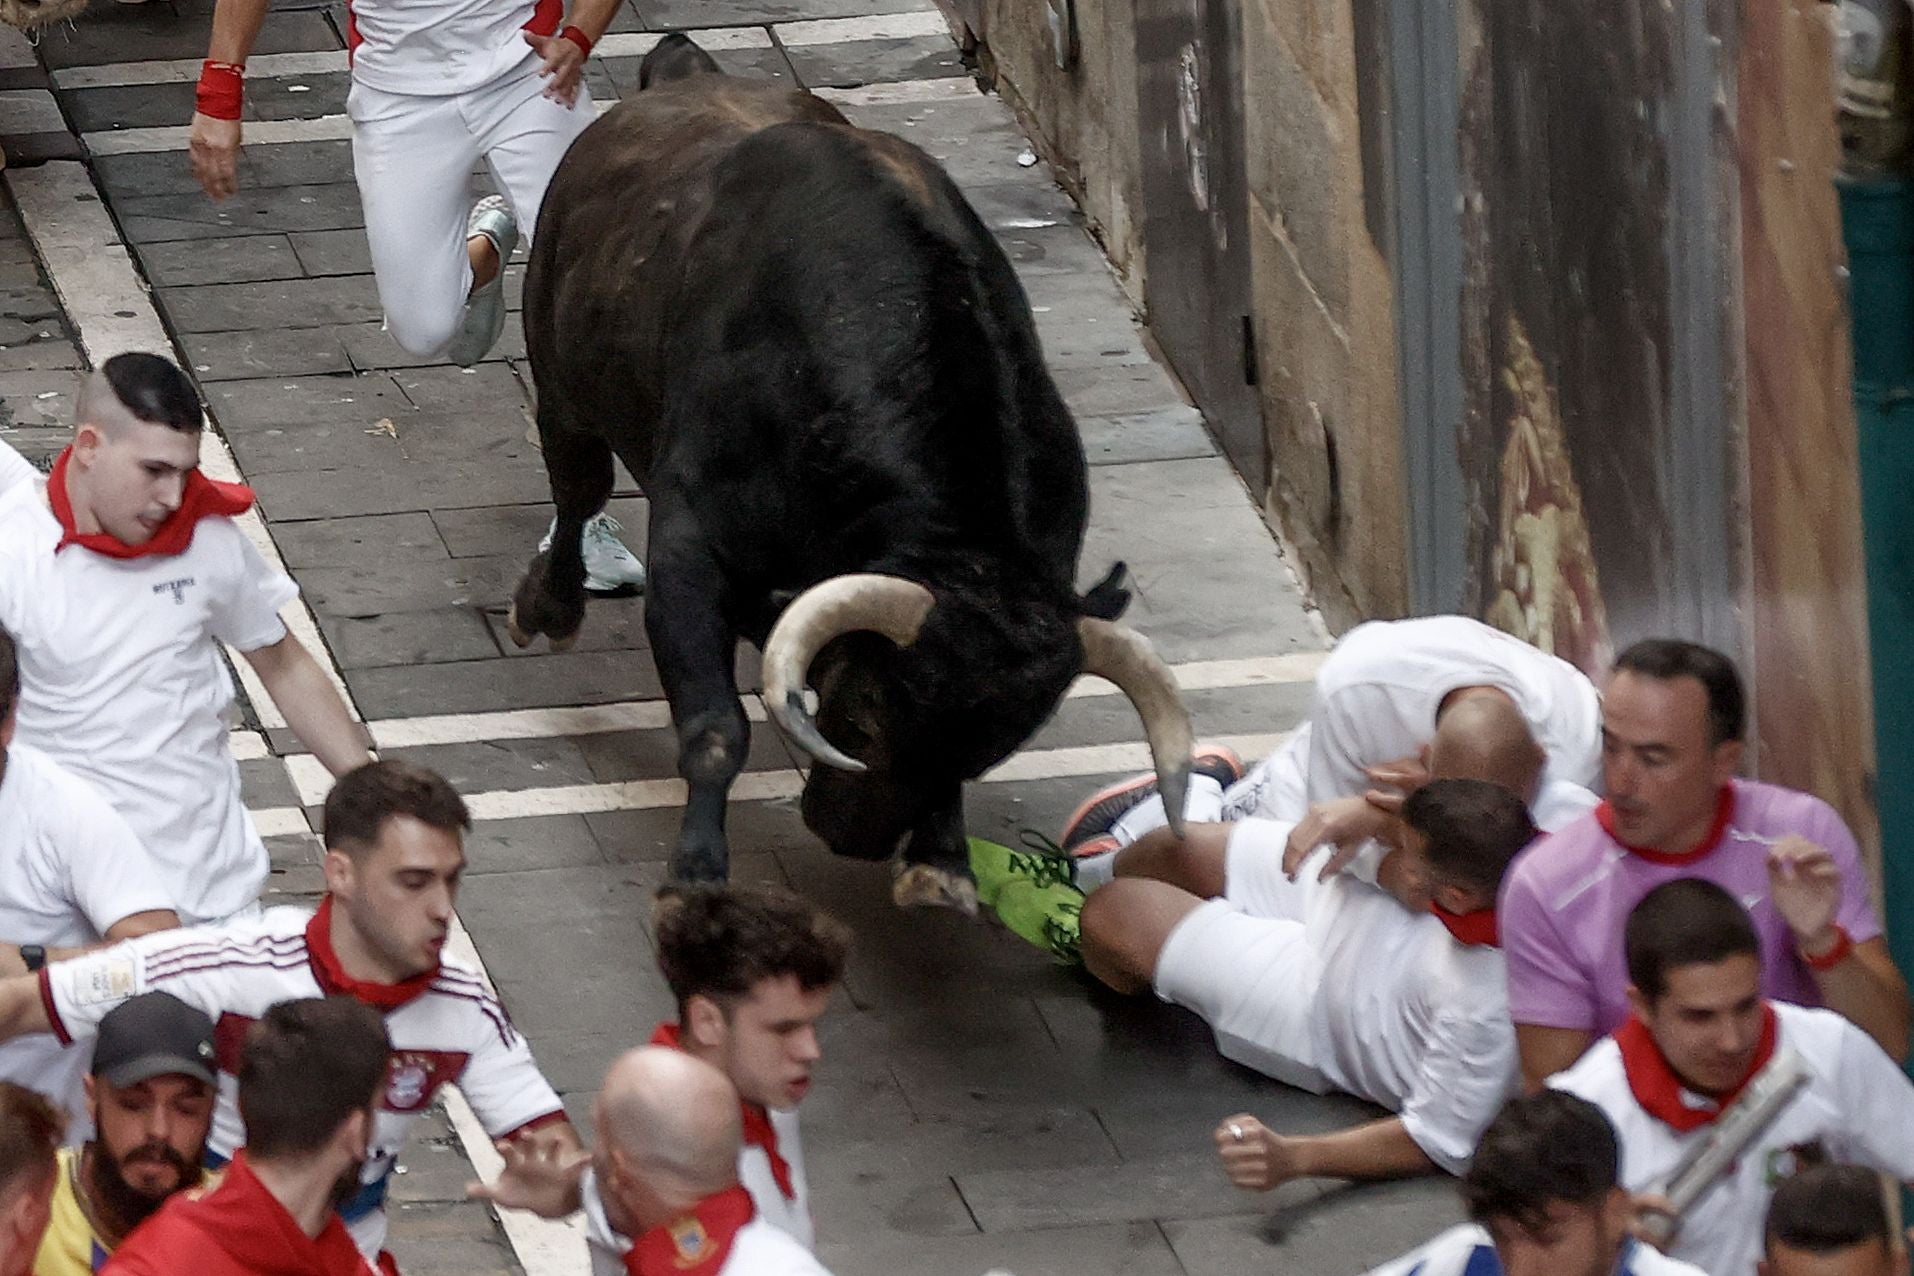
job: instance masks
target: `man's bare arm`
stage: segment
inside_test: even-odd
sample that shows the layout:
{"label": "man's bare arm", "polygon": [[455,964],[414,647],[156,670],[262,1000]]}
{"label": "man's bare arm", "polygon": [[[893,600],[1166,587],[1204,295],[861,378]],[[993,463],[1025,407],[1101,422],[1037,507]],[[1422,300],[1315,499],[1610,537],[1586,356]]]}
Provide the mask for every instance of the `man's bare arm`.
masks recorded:
{"label": "man's bare arm", "polygon": [[1532,1093],[1540,1090],[1547,1078],[1572,1066],[1594,1039],[1592,1034],[1582,1030],[1539,1026],[1517,1023],[1515,1029],[1525,1091]]}
{"label": "man's bare arm", "polygon": [[[189,153],[192,170],[206,192],[214,199],[225,199],[237,190],[236,165],[241,139],[240,121],[221,119],[196,111],[191,122]],[[256,41],[271,0],[216,0],[207,59],[219,63],[243,66]]]}
{"label": "man's bare arm", "polygon": [[52,1033],[52,1027],[40,994],[38,975],[21,975],[0,980],[0,1042],[33,1033]]}
{"label": "man's bare arm", "polygon": [[1813,972],[1825,1005],[1867,1032],[1897,1064],[1906,1062],[1909,1051],[1909,997],[1907,985],[1894,962],[1884,939],[1877,937],[1854,945],[1846,958],[1829,969]]}
{"label": "man's bare arm", "polygon": [[1439,1168],[1413,1139],[1400,1118],[1390,1117],[1322,1135],[1288,1136],[1276,1134],[1251,1115],[1239,1114],[1220,1123],[1214,1137],[1227,1174],[1236,1186],[1249,1190],[1269,1190],[1298,1177],[1328,1177],[1362,1180],[1408,1177],[1436,1172]]}
{"label": "man's bare arm", "polygon": [[562,1217],[582,1208],[581,1178],[590,1157],[569,1120],[560,1120],[530,1128],[497,1146],[506,1164],[498,1182],[490,1187],[477,1182],[468,1184],[468,1194],[510,1208],[524,1208],[548,1218]]}
{"label": "man's bare arm", "polygon": [[[96,943],[77,946],[47,947],[45,951],[47,962],[67,960],[140,935],[179,927],[180,921],[172,910],[150,910],[127,916],[109,927],[103,940]],[[0,978],[29,974],[20,953],[20,944],[0,942]]]}
{"label": "man's bare arm", "polygon": [[363,728],[353,720],[341,696],[311,654],[297,638],[289,633],[276,644],[243,653],[300,740],[334,776],[340,776],[372,760]]}

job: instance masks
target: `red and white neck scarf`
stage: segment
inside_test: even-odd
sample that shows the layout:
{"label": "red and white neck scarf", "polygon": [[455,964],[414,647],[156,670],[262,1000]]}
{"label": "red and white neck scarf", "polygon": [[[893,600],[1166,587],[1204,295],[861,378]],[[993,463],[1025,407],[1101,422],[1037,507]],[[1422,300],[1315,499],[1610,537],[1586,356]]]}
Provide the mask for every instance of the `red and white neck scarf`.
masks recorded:
{"label": "red and white neck scarf", "polygon": [[1633,1013],[1613,1034],[1620,1050],[1626,1078],[1633,1096],[1645,1111],[1679,1132],[1687,1133],[1710,1123],[1731,1106],[1749,1082],[1774,1055],[1778,1035],[1777,1018],[1772,1006],[1764,1004],[1762,1030],[1756,1052],[1744,1076],[1726,1093],[1717,1097],[1699,1095],[1684,1085],[1654,1041],[1648,1027]]}
{"label": "red and white neck scarf", "polygon": [[[790,1167],[779,1151],[777,1134],[765,1106],[741,1100],[743,1142],[747,1145],[760,1147],[766,1153],[775,1182],[786,1200],[796,1200],[796,1191]],[[682,1050],[681,1027],[674,1023],[659,1023],[648,1043]]]}
{"label": "red and white neck scarf", "polygon": [[71,544],[112,558],[127,559],[149,556],[174,556],[189,548],[199,520],[214,516],[235,517],[253,507],[254,493],[247,486],[210,480],[196,469],[187,473],[180,505],[145,543],[129,545],[105,532],[87,533],[79,532],[67,488],[67,469],[72,450],[70,446],[59,454],[49,476],[47,491],[50,507],[63,532],[54,550],[56,554]]}

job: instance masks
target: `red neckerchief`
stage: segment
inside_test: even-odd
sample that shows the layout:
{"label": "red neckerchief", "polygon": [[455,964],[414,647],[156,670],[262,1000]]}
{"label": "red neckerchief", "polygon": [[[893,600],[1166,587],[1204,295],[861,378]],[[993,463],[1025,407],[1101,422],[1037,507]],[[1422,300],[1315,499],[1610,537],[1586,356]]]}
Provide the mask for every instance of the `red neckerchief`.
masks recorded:
{"label": "red neckerchief", "polygon": [[358,980],[346,973],[332,945],[330,933],[333,897],[327,894],[305,930],[310,966],[321,991],[328,995],[348,995],[380,1011],[390,1011],[406,1004],[424,993],[440,973],[437,966],[399,983],[390,984]]}
{"label": "red neckerchief", "polygon": [[145,543],[131,546],[106,533],[81,533],[77,529],[66,484],[67,466],[72,446],[67,447],[56,460],[50,474],[47,489],[49,504],[63,532],[54,552],[73,544],[115,559],[176,555],[189,548],[199,519],[216,516],[234,517],[250,509],[255,499],[252,490],[246,486],[209,480],[196,469],[187,473],[180,506],[168,517]]}
{"label": "red neckerchief", "polygon": [[[748,1145],[760,1147],[767,1155],[775,1182],[786,1200],[796,1200],[796,1192],[789,1165],[779,1151],[777,1134],[765,1106],[741,1100],[743,1142]],[[648,1043],[683,1050],[680,1025],[673,1023],[659,1023]]]}
{"label": "red neckerchief", "polygon": [[1455,913],[1432,901],[1429,907],[1431,913],[1437,917],[1457,941],[1468,946],[1480,946],[1499,947],[1499,930],[1496,910],[1491,907],[1464,913]]}
{"label": "red neckerchief", "polygon": [[1684,1100],[1684,1094],[1694,1095],[1685,1087],[1659,1050],[1645,1024],[1632,1013],[1613,1034],[1620,1050],[1625,1073],[1632,1094],[1643,1109],[1678,1132],[1687,1133],[1711,1122],[1731,1106],[1746,1085],[1773,1056],[1777,1039],[1777,1018],[1771,1005],[1764,1004],[1762,1034],[1749,1070],[1726,1095],[1705,1101],[1705,1106],[1697,1107]]}
{"label": "red neckerchief", "polygon": [[629,1276],[716,1276],[725,1263],[740,1230],[755,1217],[755,1206],[746,1188],[734,1186],[699,1202],[690,1212],[673,1221],[643,1233],[624,1256],[624,1265]]}
{"label": "red neckerchief", "polygon": [[116,1252],[114,1267],[123,1262],[134,1270],[153,1270],[149,1261],[183,1253],[189,1241],[207,1243],[230,1261],[222,1266],[282,1276],[368,1276],[368,1266],[339,1215],[330,1211],[319,1237],[309,1237],[285,1207],[256,1176],[243,1149],[234,1155],[219,1185],[209,1190],[177,1193],[157,1215],[137,1229]]}
{"label": "red neckerchief", "polygon": [[1671,865],[1688,864],[1716,850],[1730,825],[1735,807],[1735,789],[1731,782],[1722,786],[1718,796],[1714,822],[1700,843],[1684,852],[1671,852],[1654,848],[1636,846],[1623,841],[1617,833],[1611,803],[1605,799],[1596,807],[1595,816],[1606,834],[1631,853],[1655,863]]}

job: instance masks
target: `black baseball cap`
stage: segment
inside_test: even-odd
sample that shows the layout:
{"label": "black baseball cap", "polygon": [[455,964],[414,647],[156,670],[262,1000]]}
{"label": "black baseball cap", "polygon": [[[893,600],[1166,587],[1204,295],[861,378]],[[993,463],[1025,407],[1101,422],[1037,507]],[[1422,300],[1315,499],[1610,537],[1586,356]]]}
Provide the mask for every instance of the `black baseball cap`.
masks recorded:
{"label": "black baseball cap", "polygon": [[151,992],[127,1000],[104,1016],[97,1031],[92,1061],[92,1075],[119,1089],[159,1076],[185,1075],[212,1085],[216,1080],[216,1057],[213,1020],[200,1011],[166,992]]}

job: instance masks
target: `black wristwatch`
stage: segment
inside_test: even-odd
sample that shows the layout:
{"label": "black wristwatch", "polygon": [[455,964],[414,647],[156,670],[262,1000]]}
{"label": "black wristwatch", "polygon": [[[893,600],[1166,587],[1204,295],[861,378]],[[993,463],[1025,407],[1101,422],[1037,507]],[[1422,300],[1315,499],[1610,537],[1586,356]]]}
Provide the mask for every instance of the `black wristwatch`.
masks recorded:
{"label": "black wristwatch", "polygon": [[39,971],[47,962],[47,953],[45,947],[38,944],[21,944],[18,951],[28,973]]}

